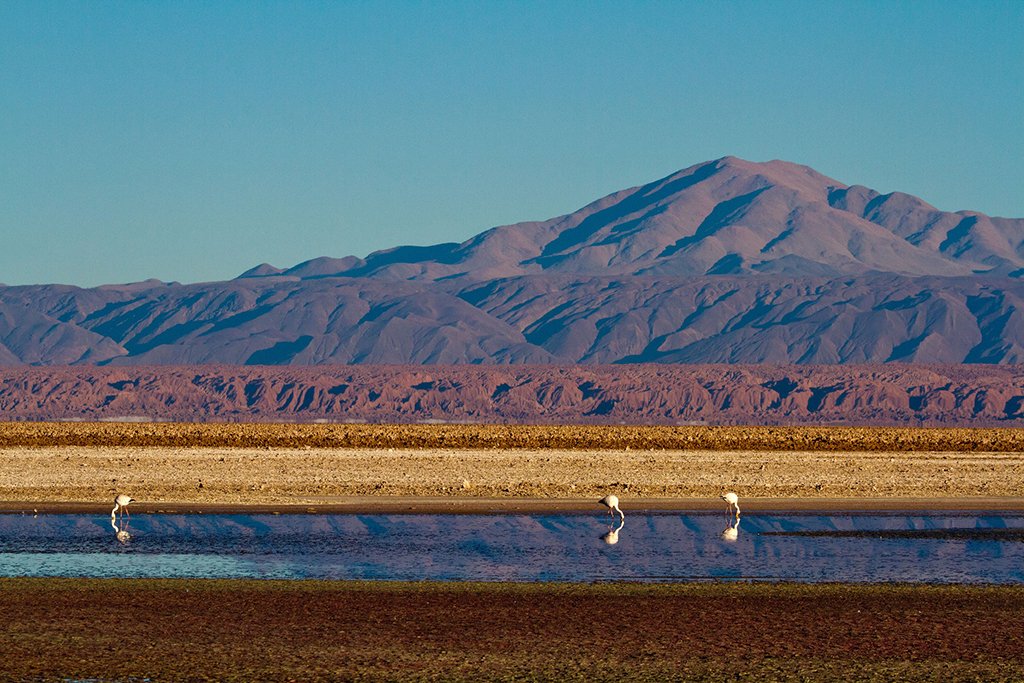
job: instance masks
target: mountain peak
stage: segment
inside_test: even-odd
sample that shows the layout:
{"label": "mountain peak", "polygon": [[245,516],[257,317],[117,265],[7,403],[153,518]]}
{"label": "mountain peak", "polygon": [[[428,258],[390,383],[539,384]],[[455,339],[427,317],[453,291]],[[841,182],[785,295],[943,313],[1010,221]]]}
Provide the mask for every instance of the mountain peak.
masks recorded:
{"label": "mountain peak", "polygon": [[281,274],[283,269],[275,267],[268,263],[264,263],[249,269],[239,275],[236,279],[240,279],[271,276]]}
{"label": "mountain peak", "polygon": [[[355,260],[347,267],[333,259],[328,268],[312,268],[313,275],[367,276],[386,279],[419,280],[507,277],[544,272],[586,275],[745,275],[764,273],[843,276],[869,272],[885,272],[906,275],[968,275],[981,272],[1004,274],[1024,269],[1024,221],[1001,220],[996,224],[980,213],[967,222],[963,214],[948,214],[911,195],[895,192],[884,195],[860,185],[849,186],[805,166],[782,160],[754,162],[734,156],[699,163],[650,183],[608,195],[572,213],[545,221],[496,227],[460,244],[392,248]],[[295,267],[287,272],[305,278],[307,268]]]}

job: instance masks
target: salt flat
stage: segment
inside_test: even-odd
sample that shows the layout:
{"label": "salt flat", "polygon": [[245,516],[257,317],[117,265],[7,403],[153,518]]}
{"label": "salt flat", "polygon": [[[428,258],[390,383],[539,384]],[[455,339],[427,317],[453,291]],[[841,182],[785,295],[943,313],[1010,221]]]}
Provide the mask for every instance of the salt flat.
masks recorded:
{"label": "salt flat", "polygon": [[115,492],[128,492],[139,501],[132,511],[175,503],[199,508],[220,506],[359,505],[367,509],[386,504],[428,503],[466,510],[528,505],[530,509],[567,509],[614,491],[630,506],[665,508],[719,505],[718,496],[726,489],[738,491],[750,510],[760,507],[828,507],[843,499],[845,507],[948,507],[951,501],[970,507],[1010,507],[1024,502],[1024,452],[945,452],[625,450],[380,448],[279,448],[54,446],[0,448],[0,501],[6,509],[74,503],[108,508]]}

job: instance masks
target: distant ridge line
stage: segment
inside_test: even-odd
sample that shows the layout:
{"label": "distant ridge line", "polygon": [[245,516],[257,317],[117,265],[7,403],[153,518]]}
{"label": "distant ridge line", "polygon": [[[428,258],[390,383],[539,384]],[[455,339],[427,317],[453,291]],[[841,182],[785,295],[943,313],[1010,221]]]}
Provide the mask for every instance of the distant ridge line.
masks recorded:
{"label": "distant ridge line", "polygon": [[292,422],[296,423],[594,425],[840,425],[990,427],[1024,427],[1024,366],[832,365],[670,365],[642,364],[606,366],[201,366],[0,368],[0,413],[5,421],[182,422]]}

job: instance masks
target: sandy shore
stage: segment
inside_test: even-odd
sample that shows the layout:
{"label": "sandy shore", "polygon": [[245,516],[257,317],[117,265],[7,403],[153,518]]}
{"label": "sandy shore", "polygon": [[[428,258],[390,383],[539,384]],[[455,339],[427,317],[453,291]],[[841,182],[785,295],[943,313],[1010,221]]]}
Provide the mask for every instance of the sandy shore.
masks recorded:
{"label": "sandy shore", "polygon": [[858,509],[984,508],[1024,509],[1024,452],[959,452],[620,450],[589,451],[552,449],[312,448],[125,447],[50,446],[0,448],[0,510],[109,510],[115,492],[128,492],[138,500],[134,511],[187,511],[248,508],[276,511],[311,511],[452,512],[594,510],[593,501],[610,492],[619,495],[626,509],[696,509],[721,506],[717,496],[726,489],[740,493],[746,509]]}
{"label": "sandy shore", "polygon": [[434,511],[453,512],[593,510],[593,501],[609,493],[617,493],[626,509],[696,509],[719,506],[718,496],[726,489],[738,492],[746,509],[969,508],[1024,509],[1024,430],[1002,429],[651,427],[542,427],[491,425],[390,425],[91,423],[0,423],[0,510],[108,510],[115,493],[127,492],[138,500],[137,511],[260,509],[272,511]]}

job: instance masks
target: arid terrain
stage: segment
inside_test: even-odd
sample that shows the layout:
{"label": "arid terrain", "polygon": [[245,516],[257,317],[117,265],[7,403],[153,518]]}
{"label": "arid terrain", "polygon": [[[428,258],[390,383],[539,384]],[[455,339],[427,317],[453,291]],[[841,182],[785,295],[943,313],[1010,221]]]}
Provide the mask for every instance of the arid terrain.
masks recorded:
{"label": "arid terrain", "polygon": [[1024,366],[964,365],[679,365],[633,364],[613,366],[296,366],[12,367],[0,369],[0,414],[7,420],[356,423],[455,423],[545,425],[803,425],[997,427],[1024,427]]}
{"label": "arid terrain", "polygon": [[129,447],[0,449],[0,499],[41,504],[100,501],[105,507],[117,492],[128,492],[140,502],[135,509],[153,509],[163,504],[259,506],[272,505],[324,505],[380,502],[385,497],[454,498],[491,507],[502,500],[541,509],[560,498],[592,501],[614,491],[629,506],[689,505],[696,499],[716,500],[724,489],[739,491],[751,510],[751,498],[786,499],[789,505],[804,506],[830,498],[874,499],[877,506],[915,506],[913,498],[1015,497],[1024,502],[1024,453],[736,451],[675,450],[635,451],[419,449],[282,449]]}
{"label": "arid terrain", "polygon": [[197,508],[223,506],[357,506],[368,509],[390,504],[402,507],[477,510],[515,506],[543,509],[582,507],[610,492],[618,494],[626,505],[653,507],[703,506],[727,489],[738,491],[749,506],[816,506],[841,498],[856,506],[897,507],[985,499],[991,507],[1024,502],[1024,430],[760,428],[704,428],[312,425],[15,423],[0,427],[0,498],[9,508],[66,509],[70,505],[100,510],[118,492],[128,492],[139,501],[135,510],[153,510],[176,504]]}
{"label": "arid terrain", "polygon": [[1019,681],[1024,679],[1024,642],[1018,629],[1024,618],[1024,589],[1013,587],[692,584],[668,586],[611,585],[422,584],[252,581],[0,579],[0,680],[305,681],[354,680],[435,681],[505,680],[636,681],[694,680],[825,681]]}
{"label": "arid terrain", "polygon": [[249,448],[253,449],[362,448],[542,449],[611,450],[745,450],[768,451],[1024,452],[1024,429],[971,428],[786,427],[730,426],[633,426],[416,424],[280,424],[85,422],[0,422],[0,448],[83,446],[90,447]]}

